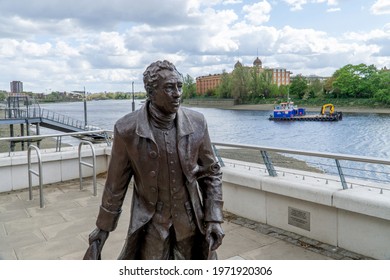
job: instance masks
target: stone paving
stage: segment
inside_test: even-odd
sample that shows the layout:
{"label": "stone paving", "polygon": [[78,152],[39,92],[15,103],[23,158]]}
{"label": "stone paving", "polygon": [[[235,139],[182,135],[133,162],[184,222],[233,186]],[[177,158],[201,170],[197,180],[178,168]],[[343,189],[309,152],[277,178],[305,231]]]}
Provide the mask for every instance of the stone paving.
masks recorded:
{"label": "stone paving", "polygon": [[[81,260],[88,246],[88,235],[94,229],[105,179],[103,176],[98,179],[98,196],[93,196],[92,179],[83,180],[83,189],[80,190],[78,180],[64,182],[44,186],[44,194],[45,208],[39,208],[39,195],[37,187],[33,191],[33,200],[29,201],[28,190],[16,191],[0,194],[0,260]],[[324,260],[369,259],[363,256],[289,232],[227,213],[225,213],[225,222],[223,226],[226,235],[222,244],[218,251],[219,259],[258,260]],[[102,259],[112,260],[117,258],[123,244],[130,217],[131,188],[124,203],[123,211],[117,229],[110,234],[102,253]]]}

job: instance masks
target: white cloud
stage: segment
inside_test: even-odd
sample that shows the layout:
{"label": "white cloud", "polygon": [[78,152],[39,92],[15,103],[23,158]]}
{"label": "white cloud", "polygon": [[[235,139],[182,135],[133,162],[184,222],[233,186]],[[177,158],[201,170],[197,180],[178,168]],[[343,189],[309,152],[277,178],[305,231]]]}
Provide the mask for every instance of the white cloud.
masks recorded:
{"label": "white cloud", "polygon": [[376,15],[381,15],[390,14],[390,1],[388,0],[377,0],[371,7],[370,9],[371,13],[375,14]]}
{"label": "white cloud", "polygon": [[260,25],[264,23],[269,21],[270,17],[270,13],[272,8],[268,1],[264,0],[263,1],[256,3],[252,5],[245,5],[242,10],[246,13],[245,17],[251,24],[256,25]]}
{"label": "white cloud", "polygon": [[79,24],[85,28],[102,30],[111,28],[121,22],[131,22],[136,23],[145,22],[154,26],[170,26],[187,21],[190,23],[192,19],[187,16],[189,4],[194,1],[171,0],[167,1],[160,1],[157,9],[155,0],[143,0],[142,2],[135,0],[114,0],[110,1],[78,0],[69,0],[65,1],[59,0],[44,0],[34,1],[2,0],[0,3],[0,16],[8,16],[17,14],[24,19],[37,22],[71,20],[76,20]]}
{"label": "white cloud", "polygon": [[330,8],[325,11],[329,13],[335,12],[337,12],[341,11],[341,8],[337,7],[338,8]]}
{"label": "white cloud", "polygon": [[78,49],[71,46],[66,42],[62,41],[58,41],[56,44],[55,49],[55,53],[59,56],[61,56],[69,58],[76,57],[80,55]]}
{"label": "white cloud", "polygon": [[[189,74],[193,77],[231,70],[237,59],[250,66],[258,53],[265,67],[283,67],[295,73],[331,75],[334,70],[349,63],[359,63],[376,64],[381,67],[390,65],[390,25],[365,31],[355,31],[340,35],[329,35],[335,32],[315,30],[312,21],[305,26],[305,16],[315,4],[321,4],[329,10],[342,12],[338,6],[338,1],[324,0],[283,0],[294,9],[302,8],[302,28],[293,28],[288,16],[290,12],[278,18],[278,28],[272,21],[281,6],[276,1],[258,0],[249,5],[247,1],[233,0],[172,0],[160,1],[156,10],[156,2],[151,0],[138,1],[114,0],[110,1],[74,0],[65,1],[55,0],[25,1],[1,0],[0,8],[0,89],[8,89],[10,80],[23,80],[26,89],[38,92],[48,88],[55,90],[73,90],[85,86],[89,91],[128,90],[132,80],[142,90],[142,74],[146,66],[158,59],[170,59],[183,74]],[[380,7],[385,2],[377,1],[375,7]],[[362,24],[370,21],[362,18]]]}
{"label": "white cloud", "polygon": [[291,8],[292,11],[302,10],[304,5],[311,3],[325,3],[329,6],[337,6],[338,4],[338,0],[284,0]]}
{"label": "white cloud", "polygon": [[223,3],[224,5],[235,4],[239,4],[243,2],[242,0],[224,0]]}
{"label": "white cloud", "polygon": [[0,39],[0,58],[6,59],[8,58],[12,58],[15,54],[16,56],[16,48],[19,43],[17,40],[13,39]]}
{"label": "white cloud", "polygon": [[280,30],[276,44],[276,48],[278,53],[310,54],[316,53],[331,52],[335,45],[335,40],[331,38],[324,32],[311,29],[295,29],[291,27],[287,26]]}
{"label": "white cloud", "polygon": [[336,6],[340,3],[337,3],[340,1],[336,0],[330,0],[322,1],[318,0],[318,2],[327,2],[327,5],[332,6]]}
{"label": "white cloud", "polygon": [[24,56],[41,57],[45,57],[49,55],[52,48],[52,45],[49,43],[37,44],[37,43],[25,41],[23,40],[19,45],[17,48]]}
{"label": "white cloud", "polygon": [[345,34],[345,38],[353,42],[358,43],[363,46],[370,46],[370,50],[367,52],[370,54],[376,59],[381,56],[385,60],[390,64],[390,27],[389,29],[390,24],[386,24],[383,29],[376,29],[369,32],[361,33],[363,32],[352,32]]}
{"label": "white cloud", "polygon": [[289,6],[293,6],[291,8],[291,10],[295,11],[298,10],[302,10],[303,7],[302,6],[306,4],[307,4],[308,1],[306,0],[284,0],[284,2],[286,2]]}

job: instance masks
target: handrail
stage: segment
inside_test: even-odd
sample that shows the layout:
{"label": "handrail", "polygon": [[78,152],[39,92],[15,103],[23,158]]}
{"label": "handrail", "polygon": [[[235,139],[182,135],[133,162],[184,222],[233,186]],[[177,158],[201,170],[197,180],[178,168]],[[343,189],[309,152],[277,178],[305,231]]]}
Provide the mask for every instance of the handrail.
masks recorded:
{"label": "handrail", "polygon": [[369,163],[379,164],[390,165],[390,160],[385,159],[381,158],[377,158],[364,156],[358,156],[342,154],[332,153],[328,153],[309,151],[298,150],[272,147],[252,145],[242,144],[229,143],[219,142],[211,142],[216,146],[223,146],[235,148],[252,149],[267,151],[271,151],[281,153],[295,154],[297,155],[318,157],[325,158],[335,159]]}
{"label": "handrail", "polygon": [[[96,159],[95,150],[93,145],[91,142],[82,140],[84,141],[82,141],[80,142],[78,148],[79,168],[80,186],[80,190],[82,190],[82,177],[83,179],[82,172],[82,165],[89,167],[93,169],[93,188],[94,192],[93,195],[96,196],[97,196],[97,192],[96,173]],[[81,149],[83,145],[89,145],[91,149],[92,153],[92,164],[88,163],[89,162],[82,161],[81,150]]]}
{"label": "handrail", "polygon": [[77,136],[95,134],[111,132],[109,130],[105,130],[101,129],[102,130],[96,130],[77,132],[64,133],[48,134],[37,135],[27,136],[5,137],[0,137],[0,141],[18,141],[37,140],[41,140],[47,138],[51,138],[69,136]]}
{"label": "handrail", "polygon": [[[105,138],[107,146],[111,146],[109,134],[110,134],[114,133],[112,131],[108,130],[98,129],[100,130],[93,130],[76,132],[49,134],[34,135],[28,136],[3,137],[0,138],[0,142],[3,141],[13,142],[13,141],[17,142],[26,141],[39,141],[48,138],[57,138],[56,145],[56,150],[57,152],[61,151],[61,143],[62,137],[71,136],[75,137],[78,136],[89,135],[100,134]],[[11,155],[11,151],[9,151],[9,155]]]}
{"label": "handrail", "polygon": [[52,111],[43,108],[41,109],[40,110],[40,114],[41,118],[43,118],[71,126],[82,129],[84,129],[84,122],[74,118],[70,117],[66,115],[62,114]]}
{"label": "handrail", "polygon": [[[44,208],[43,188],[42,167],[42,163],[41,156],[39,148],[34,145],[30,145],[28,148],[28,171],[29,191],[29,200],[33,200],[32,189],[32,178],[31,174],[32,174],[36,175],[39,179],[39,186],[40,204],[40,208]],[[38,160],[38,172],[34,171],[31,167],[31,151],[33,148],[36,152]]]}
{"label": "handrail", "polygon": [[[267,152],[273,152],[285,154],[289,154],[322,158],[334,160],[337,168],[337,172],[343,189],[348,189],[348,187],[343,170],[340,164],[340,160],[348,161],[352,161],[361,163],[365,163],[385,165],[390,166],[390,160],[386,159],[363,156],[348,155],[344,154],[328,153],[308,151],[297,150],[262,146],[241,144],[218,142],[212,142],[212,145],[216,147],[226,147],[244,149],[251,149],[255,150],[260,151],[263,157],[263,161],[267,170],[269,175],[276,177],[277,173],[274,168],[273,164],[268,157]],[[219,162],[223,159],[218,158]],[[381,191],[382,194],[382,188]]]}
{"label": "handrail", "polygon": [[84,122],[66,115],[55,112],[38,106],[38,108],[35,107],[27,109],[13,108],[8,108],[4,110],[8,113],[5,114],[5,119],[10,119],[31,118],[41,118],[68,125],[80,129],[84,129]]}

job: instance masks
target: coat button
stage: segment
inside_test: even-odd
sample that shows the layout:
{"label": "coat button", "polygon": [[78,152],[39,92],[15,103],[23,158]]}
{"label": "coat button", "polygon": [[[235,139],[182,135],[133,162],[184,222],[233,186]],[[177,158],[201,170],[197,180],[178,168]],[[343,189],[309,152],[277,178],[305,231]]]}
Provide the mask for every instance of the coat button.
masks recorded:
{"label": "coat button", "polygon": [[155,151],[151,151],[149,154],[152,159],[158,158],[157,157],[157,152]]}
{"label": "coat button", "polygon": [[156,176],[156,172],[154,171],[152,171],[149,173],[151,177],[155,177]]}

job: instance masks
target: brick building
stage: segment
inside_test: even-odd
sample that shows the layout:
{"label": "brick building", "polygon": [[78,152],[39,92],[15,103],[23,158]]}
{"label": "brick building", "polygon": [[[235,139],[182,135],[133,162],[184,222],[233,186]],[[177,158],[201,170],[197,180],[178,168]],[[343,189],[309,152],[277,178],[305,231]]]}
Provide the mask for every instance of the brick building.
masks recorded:
{"label": "brick building", "polygon": [[[258,73],[265,71],[270,71],[272,74],[272,79],[273,83],[278,85],[278,86],[282,85],[286,85],[290,84],[290,75],[293,73],[283,68],[262,68],[262,61],[257,57],[254,61],[252,66],[243,66],[241,62],[237,61],[234,66],[234,70],[238,67],[243,67],[248,70],[248,71],[254,67],[258,68]],[[216,74],[212,75],[196,77],[196,81],[197,95],[202,95],[206,94],[208,90],[215,89],[221,82],[222,74]]]}
{"label": "brick building", "polygon": [[204,95],[206,94],[208,90],[216,88],[221,82],[221,78],[222,74],[215,74],[213,75],[209,74],[211,75],[198,77],[196,79],[196,87],[197,95]]}

